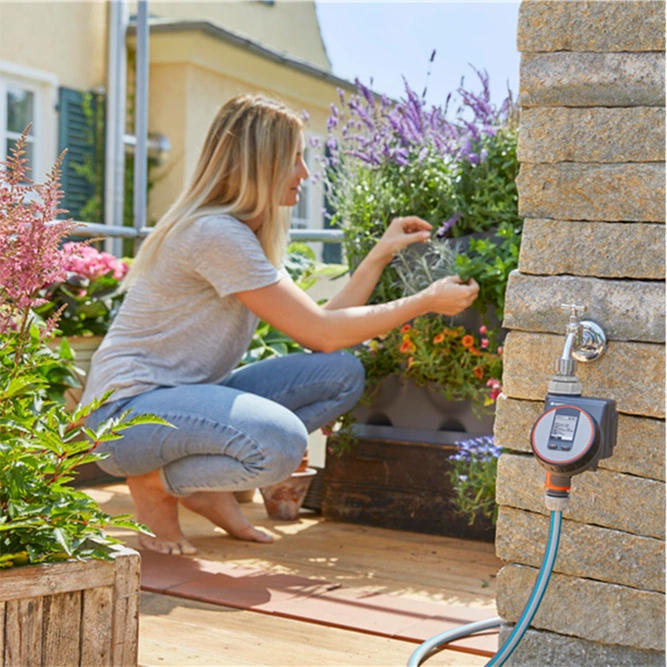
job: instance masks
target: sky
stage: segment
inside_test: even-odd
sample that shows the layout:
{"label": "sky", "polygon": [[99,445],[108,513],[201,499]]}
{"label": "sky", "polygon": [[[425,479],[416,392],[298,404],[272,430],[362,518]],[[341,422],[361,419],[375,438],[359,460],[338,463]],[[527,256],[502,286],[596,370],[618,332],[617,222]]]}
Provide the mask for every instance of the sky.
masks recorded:
{"label": "sky", "polygon": [[[420,95],[427,84],[427,103],[438,105],[444,104],[447,94],[457,89],[463,76],[467,88],[478,91],[477,78],[471,66],[489,71],[492,101],[499,105],[506,96],[508,84],[516,100],[519,78],[519,54],[516,47],[516,37],[519,2],[409,2],[385,1],[363,2],[342,2],[338,0],[315,0],[322,35],[335,75],[352,81],[357,77],[366,85],[373,77],[373,89],[398,100],[404,93],[402,74]],[[437,51],[428,79],[429,61],[433,49]]]}

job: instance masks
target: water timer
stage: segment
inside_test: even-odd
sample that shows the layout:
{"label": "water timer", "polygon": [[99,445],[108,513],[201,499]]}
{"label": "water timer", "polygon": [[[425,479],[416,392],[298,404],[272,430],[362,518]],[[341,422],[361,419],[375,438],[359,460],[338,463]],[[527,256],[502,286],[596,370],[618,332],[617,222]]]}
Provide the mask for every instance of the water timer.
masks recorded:
{"label": "water timer", "polygon": [[532,428],[530,438],[532,449],[538,461],[547,471],[547,503],[554,502],[553,508],[565,506],[555,501],[566,501],[572,476],[588,470],[596,471],[599,460],[611,456],[617,439],[617,419],[616,402],[612,399],[583,397],[581,384],[576,375],[577,362],[588,362],[598,360],[606,351],[606,335],[600,326],[590,321],[579,321],[578,314],[586,310],[586,306],[563,305],[562,308],[570,311],[570,318],[566,328],[566,338],[562,354],[555,362],[555,373],[551,378],[544,411]]}
{"label": "water timer", "polygon": [[576,396],[549,395],[545,404],[545,410],[533,426],[530,437],[532,449],[540,464],[550,472],[570,476],[589,470],[596,470],[598,461],[611,455],[616,442],[617,426],[616,404],[614,400]]}

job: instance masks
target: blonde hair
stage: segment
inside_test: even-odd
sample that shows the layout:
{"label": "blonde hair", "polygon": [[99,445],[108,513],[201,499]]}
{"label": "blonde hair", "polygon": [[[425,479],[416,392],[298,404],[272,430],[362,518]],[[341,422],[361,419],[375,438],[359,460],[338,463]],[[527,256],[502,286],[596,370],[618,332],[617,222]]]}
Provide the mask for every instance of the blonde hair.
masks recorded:
{"label": "blonde hair", "polygon": [[186,228],[201,216],[216,213],[232,215],[243,222],[261,216],[263,220],[256,234],[268,260],[278,268],[284,259],[289,230],[288,210],[279,204],[291,177],[303,124],[301,119],[296,113],[280,102],[261,95],[241,95],[230,100],[220,108],[208,132],[196,167],[190,182],[144,241],[124,282],[124,289],[130,288],[141,274],[148,272],[167,237]]}

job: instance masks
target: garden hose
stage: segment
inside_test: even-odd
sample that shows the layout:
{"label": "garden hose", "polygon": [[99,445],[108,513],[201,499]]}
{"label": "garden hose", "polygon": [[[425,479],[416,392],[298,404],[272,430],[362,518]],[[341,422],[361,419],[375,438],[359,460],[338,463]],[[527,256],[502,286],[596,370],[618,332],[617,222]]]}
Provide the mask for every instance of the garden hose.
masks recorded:
{"label": "garden hose", "polygon": [[[549,582],[558,550],[562,521],[562,511],[552,511],[549,536],[544,559],[535,584],[529,599],[521,615],[508,639],[491,660],[487,663],[486,667],[499,667],[505,663],[520,642],[534,617],[539,607]],[[422,644],[414,651],[407,663],[407,667],[418,667],[428,656],[433,650],[442,645],[470,635],[500,626],[502,621],[499,617],[464,625],[442,633],[433,637]]]}

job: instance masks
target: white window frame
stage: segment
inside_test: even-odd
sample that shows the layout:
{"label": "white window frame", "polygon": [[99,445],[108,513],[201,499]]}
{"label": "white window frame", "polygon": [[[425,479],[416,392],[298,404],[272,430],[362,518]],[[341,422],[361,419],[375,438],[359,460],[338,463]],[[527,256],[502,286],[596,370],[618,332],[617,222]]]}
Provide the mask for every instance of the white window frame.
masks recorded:
{"label": "white window frame", "polygon": [[12,62],[0,60],[0,151],[4,160],[5,156],[6,141],[8,137],[7,126],[6,102],[7,88],[15,87],[34,93],[33,126],[34,163],[30,177],[34,182],[43,182],[47,174],[57,157],[57,113],[58,77],[54,74]]}
{"label": "white window frame", "polygon": [[[312,183],[311,177],[309,177],[305,189],[302,184],[302,191],[301,196],[305,198],[306,218],[298,218],[294,215],[299,207],[294,206],[291,224],[292,229],[322,229],[324,226],[324,220],[322,210],[324,204],[323,191],[321,181],[315,184]],[[313,134],[305,136],[304,159],[311,175],[319,168],[314,156],[320,151],[311,145],[309,141],[311,137],[316,137],[322,143],[323,138]]]}

